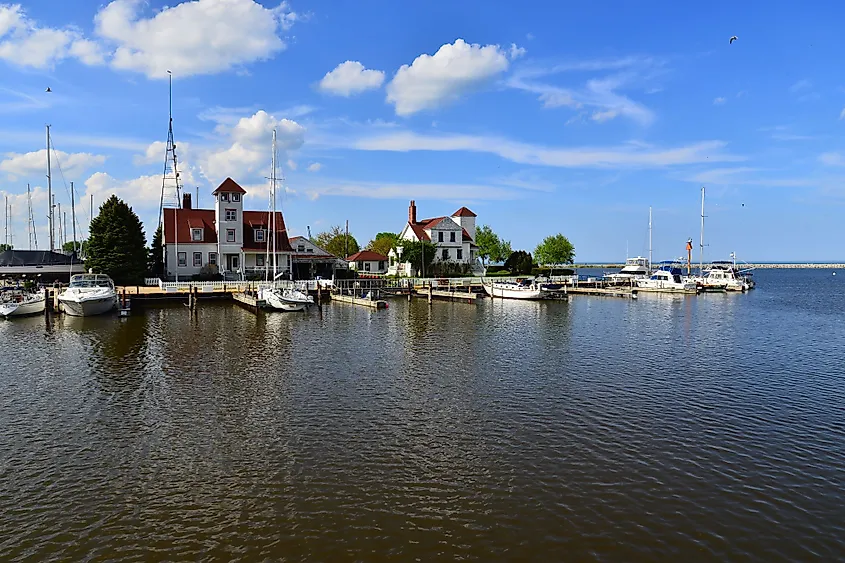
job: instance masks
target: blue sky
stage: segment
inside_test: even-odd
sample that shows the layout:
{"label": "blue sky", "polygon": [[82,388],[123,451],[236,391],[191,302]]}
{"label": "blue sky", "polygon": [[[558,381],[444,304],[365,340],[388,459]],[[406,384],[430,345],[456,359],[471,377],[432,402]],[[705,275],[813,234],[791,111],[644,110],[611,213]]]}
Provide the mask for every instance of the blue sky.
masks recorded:
{"label": "blue sky", "polygon": [[[578,261],[616,260],[647,252],[648,207],[654,207],[654,260],[680,257],[688,237],[699,240],[700,186],[707,186],[706,259],[726,259],[732,250],[747,261],[841,260],[845,193],[845,77],[835,70],[844,45],[841,28],[845,7],[832,1],[801,5],[786,2],[636,3],[552,2],[517,8],[510,2],[255,2],[251,0],[201,0],[166,6],[163,2],[29,0],[22,5],[0,4],[0,189],[10,196],[15,247],[27,248],[25,184],[32,184],[40,247],[47,245],[44,125],[50,122],[62,172],[54,169],[54,188],[64,212],[70,205],[65,182],[74,181],[80,200],[100,203],[113,192],[130,202],[149,229],[157,217],[167,125],[167,69],[174,72],[174,126],[186,188],[200,188],[200,206],[209,207],[212,188],[229,175],[250,191],[246,207],[266,210],[271,130],[276,127],[287,193],[280,199],[291,234],[315,233],[346,220],[362,245],[377,232],[402,230],[409,200],[415,199],[421,216],[445,215],[466,204],[516,248],[532,250],[543,237],[561,231],[575,243]],[[86,206],[78,218],[82,232],[88,227]]]}

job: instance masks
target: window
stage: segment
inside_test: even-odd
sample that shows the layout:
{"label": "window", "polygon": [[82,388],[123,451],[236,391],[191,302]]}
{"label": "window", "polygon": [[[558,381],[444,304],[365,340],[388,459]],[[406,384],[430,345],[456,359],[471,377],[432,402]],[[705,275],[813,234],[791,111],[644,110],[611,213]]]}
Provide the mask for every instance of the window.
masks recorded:
{"label": "window", "polygon": [[462,260],[463,258],[463,254],[462,249],[457,249],[457,258],[458,260]]}
{"label": "window", "polygon": [[234,194],[231,194],[231,201],[234,202],[240,202],[240,194],[236,193],[232,193]]}
{"label": "window", "polygon": [[438,233],[438,242],[444,242],[444,238],[443,233],[444,232],[440,231]]}
{"label": "window", "polygon": [[220,201],[225,202],[230,202],[229,193],[221,193],[219,197]]}
{"label": "window", "polygon": [[227,229],[226,234],[227,238],[227,242],[236,242],[236,230],[234,229]]}
{"label": "window", "polygon": [[449,258],[449,250],[447,249],[443,249],[442,252],[442,259],[444,260],[448,260]]}
{"label": "window", "polygon": [[201,228],[192,228],[191,231],[191,240],[197,242],[201,242],[203,239],[203,229]]}
{"label": "window", "polygon": [[456,242],[456,233],[454,232],[450,232],[450,242]]}
{"label": "window", "polygon": [[200,252],[194,252],[193,255],[193,266],[196,267],[202,267],[202,253]]}
{"label": "window", "polygon": [[186,252],[178,252],[178,267],[185,267],[186,265],[187,258],[186,257]]}
{"label": "window", "polygon": [[357,263],[357,268],[358,270],[362,270],[363,268],[363,262],[359,261]]}
{"label": "window", "polygon": [[307,251],[305,252],[309,253],[313,253],[313,249],[311,248],[309,248],[305,250]]}
{"label": "window", "polygon": [[303,245],[298,245],[297,248],[297,252],[304,252],[305,250],[305,246]]}
{"label": "window", "polygon": [[254,238],[256,242],[264,242],[265,240],[265,230],[263,229],[255,229],[254,232]]}
{"label": "window", "polygon": [[371,271],[371,262],[368,261],[364,263],[365,268],[364,268],[367,272]]}
{"label": "window", "polygon": [[217,253],[211,251],[208,255],[208,263],[211,265],[216,265],[217,263]]}
{"label": "window", "polygon": [[380,270],[384,270],[384,261],[379,261],[378,265],[378,269]]}
{"label": "window", "polygon": [[256,255],[256,266],[259,267],[264,267],[265,265],[265,256],[261,255]]}
{"label": "window", "polygon": [[225,209],[225,220],[229,222],[232,222],[237,221],[237,210],[235,209],[234,209],[229,208]]}

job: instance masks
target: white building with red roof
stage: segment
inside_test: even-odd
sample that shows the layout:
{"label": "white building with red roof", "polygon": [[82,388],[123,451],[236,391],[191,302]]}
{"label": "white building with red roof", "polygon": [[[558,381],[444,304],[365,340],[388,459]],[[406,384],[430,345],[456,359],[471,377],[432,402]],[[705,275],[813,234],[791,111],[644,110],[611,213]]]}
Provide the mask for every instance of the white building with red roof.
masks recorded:
{"label": "white building with red roof", "polygon": [[376,252],[369,250],[362,250],[346,258],[350,268],[360,273],[383,274],[387,272],[387,266],[389,258]]}
{"label": "white building with red roof", "polygon": [[[254,273],[262,273],[273,266],[274,254],[278,273],[291,272],[293,251],[289,241],[282,213],[277,211],[275,219],[275,237],[270,235],[271,213],[267,211],[243,211],[243,198],[247,192],[231,178],[227,178],[213,193],[215,200],[215,209],[192,209],[190,193],[184,193],[182,208],[166,208],[163,215],[165,254],[165,270],[168,278],[189,279],[206,266],[216,266],[221,273],[242,277]],[[269,248],[271,240],[275,240],[275,248]]]}
{"label": "white building with red roof", "polygon": [[[411,199],[408,214],[408,221],[399,236],[400,240],[432,242],[436,248],[436,261],[468,265],[474,273],[484,273],[477,255],[478,248],[475,243],[476,225],[476,214],[464,206],[451,215],[418,220],[415,202]],[[389,254],[389,274],[411,275],[412,266],[407,263],[400,263],[401,256],[398,247]]]}

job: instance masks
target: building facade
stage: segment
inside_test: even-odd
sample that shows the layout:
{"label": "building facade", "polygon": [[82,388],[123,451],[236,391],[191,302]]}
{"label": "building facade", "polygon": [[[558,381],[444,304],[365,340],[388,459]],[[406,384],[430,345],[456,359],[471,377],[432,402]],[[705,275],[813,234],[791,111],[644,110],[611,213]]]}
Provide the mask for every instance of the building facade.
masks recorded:
{"label": "building facade", "polygon": [[361,250],[347,258],[349,268],[356,271],[360,274],[387,274],[389,258],[373,251],[367,250]]}
{"label": "building facade", "polygon": [[[231,178],[227,178],[213,193],[215,201],[214,209],[192,209],[190,193],[184,194],[182,208],[166,208],[163,213],[166,275],[169,279],[189,279],[198,274],[217,271],[227,277],[240,279],[273,272],[291,275],[293,250],[290,245],[282,213],[276,212],[274,226],[269,212],[243,210],[243,201],[246,191]],[[271,241],[276,242],[271,249]]]}
{"label": "building facade", "polygon": [[308,238],[300,236],[290,237],[290,243],[293,250],[293,256],[294,274],[297,279],[332,279],[338,269],[348,270],[347,262],[330,253],[317,245]]}

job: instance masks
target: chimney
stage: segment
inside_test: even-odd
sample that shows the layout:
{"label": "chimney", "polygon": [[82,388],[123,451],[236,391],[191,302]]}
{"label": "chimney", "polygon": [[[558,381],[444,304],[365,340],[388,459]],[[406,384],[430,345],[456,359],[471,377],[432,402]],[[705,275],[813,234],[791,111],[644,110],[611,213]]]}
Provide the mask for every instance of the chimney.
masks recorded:
{"label": "chimney", "polygon": [[409,207],[409,222],[412,224],[416,224],[416,210],[415,201],[411,199]]}
{"label": "chimney", "polygon": [[192,209],[192,205],[191,194],[187,192],[183,194],[182,208],[185,209]]}

